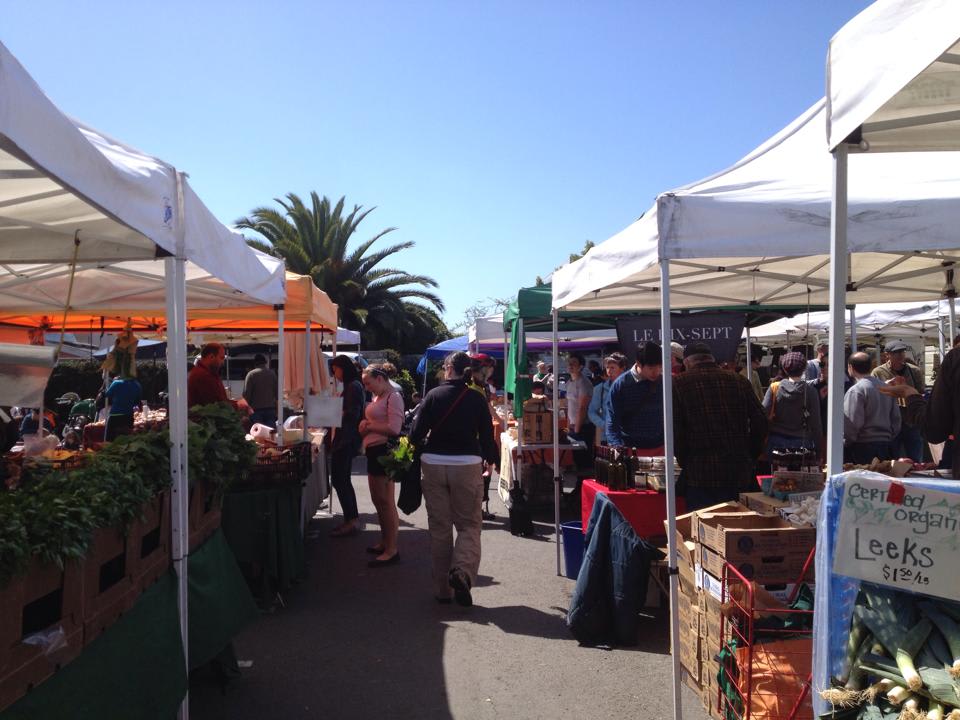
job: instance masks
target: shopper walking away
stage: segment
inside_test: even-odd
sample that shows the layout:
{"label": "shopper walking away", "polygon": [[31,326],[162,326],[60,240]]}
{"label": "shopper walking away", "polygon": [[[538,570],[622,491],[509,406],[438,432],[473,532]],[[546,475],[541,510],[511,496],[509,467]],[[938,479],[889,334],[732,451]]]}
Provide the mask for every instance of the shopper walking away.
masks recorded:
{"label": "shopper walking away", "polygon": [[371,567],[378,567],[394,563],[400,559],[397,544],[399,524],[395,493],[395,482],[388,477],[379,459],[389,452],[388,441],[399,434],[402,426],[404,406],[401,394],[393,389],[387,372],[380,365],[369,365],[363,370],[362,379],[364,387],[371,393],[372,401],[368,403],[358,428],[363,440],[363,447],[367,462],[368,481],[371,497],[377,511],[381,532],[381,541],[367,550],[377,555],[367,564]]}
{"label": "shopper walking away", "polygon": [[635,364],[612,384],[610,392],[609,412],[606,434],[611,445],[633,447],[642,449],[652,455],[662,455],[664,440],[662,370],[662,358],[660,346],[655,341],[638,344]]}
{"label": "shopper walking away", "polygon": [[685,487],[687,510],[695,510],[717,503],[737,499],[740,492],[756,488],[756,461],[762,450],[768,424],[766,415],[749,382],[740,375],[719,368],[708,344],[703,343],[694,343],[686,346],[684,353],[685,372],[674,379],[674,425],[676,456],[682,470],[681,480]]}
{"label": "shopper walking away", "polygon": [[359,516],[355,491],[351,479],[351,470],[354,457],[358,454],[362,442],[359,430],[359,424],[363,416],[365,394],[360,379],[360,374],[352,360],[347,355],[339,355],[331,361],[332,372],[338,383],[342,388],[343,414],[340,428],[336,428],[331,443],[331,482],[336,492],[343,514],[343,521],[330,534],[335,537],[353,534],[358,530]]}
{"label": "shopper walking away", "polygon": [[866,353],[858,352],[851,355],[848,361],[848,372],[855,381],[844,397],[844,428],[845,462],[868,465],[875,458],[882,460],[892,459],[892,440],[900,432],[901,418],[899,406],[893,398],[880,393],[879,388],[885,383],[871,374],[871,359]]}
{"label": "shopper walking away", "polygon": [[254,369],[246,374],[242,396],[252,410],[250,418],[251,424],[258,423],[271,427],[275,427],[277,423],[277,376],[267,365],[266,357],[259,353],[254,356]]}
{"label": "shopper walking away", "polygon": [[[895,340],[884,347],[889,360],[873,370],[872,375],[885,383],[892,381],[896,384],[904,384],[914,388],[921,395],[925,388],[922,371],[919,367],[906,361],[907,344]],[[923,462],[923,439],[920,429],[903,421],[905,417],[905,401],[898,401],[901,413],[901,430],[893,439],[892,457],[908,457],[917,462]]]}
{"label": "shopper walking away", "polygon": [[[451,593],[459,605],[472,606],[471,590],[476,580],[481,556],[482,499],[483,490],[481,470],[483,460],[495,464],[498,459],[488,407],[484,399],[467,386],[464,376],[472,363],[467,353],[457,352],[447,356],[443,364],[445,382],[425,395],[411,431],[410,441],[423,450],[421,458],[423,495],[426,504],[431,541],[434,594],[439,603],[451,603]],[[454,543],[453,528],[458,532]]]}
{"label": "shopper walking away", "polygon": [[789,352],[780,359],[780,364],[786,376],[784,380],[773,382],[767,390],[762,403],[769,420],[769,431],[766,450],[768,459],[772,459],[773,449],[793,449],[804,448],[817,451],[819,457],[823,457],[823,434],[820,409],[820,395],[815,385],[803,379],[808,363],[801,352]]}

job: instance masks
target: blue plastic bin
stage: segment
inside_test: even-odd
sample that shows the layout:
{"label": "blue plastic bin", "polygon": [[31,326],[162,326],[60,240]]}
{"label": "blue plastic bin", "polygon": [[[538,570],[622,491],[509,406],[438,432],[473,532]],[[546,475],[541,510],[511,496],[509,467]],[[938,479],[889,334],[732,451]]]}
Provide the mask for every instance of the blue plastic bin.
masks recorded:
{"label": "blue plastic bin", "polygon": [[581,521],[572,521],[561,524],[562,541],[564,554],[565,576],[571,579],[577,580],[583,557],[585,543]]}

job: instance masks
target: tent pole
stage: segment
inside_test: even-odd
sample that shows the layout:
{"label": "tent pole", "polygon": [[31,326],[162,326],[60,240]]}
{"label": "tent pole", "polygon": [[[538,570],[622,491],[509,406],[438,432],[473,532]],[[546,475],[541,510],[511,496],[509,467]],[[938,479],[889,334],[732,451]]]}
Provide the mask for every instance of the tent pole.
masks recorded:
{"label": "tent pole", "polygon": [[[750,329],[745,317],[746,335],[746,362],[747,380],[752,384],[752,378],[753,372],[752,368],[751,339]],[[671,358],[671,371],[672,369],[672,356]]]}
{"label": "tent pole", "polygon": [[856,314],[855,305],[849,309],[850,334],[851,342],[850,340],[851,352],[857,352],[857,337]]}
{"label": "tent pole", "polygon": [[673,412],[671,340],[672,336],[670,310],[670,270],[669,259],[660,259],[661,288],[661,344],[663,373],[662,377],[664,417],[664,449],[667,513],[668,568],[670,587],[670,629],[672,664],[673,714],[674,720],[682,720],[682,711],[680,689],[681,672],[679,658],[680,627],[678,609],[678,568],[676,538],[676,489],[674,471],[675,446]]}
{"label": "tent pole", "polygon": [[956,339],[956,315],[955,298],[951,296],[948,300],[949,314],[949,332],[950,344],[951,350]]}
{"label": "tent pole", "polygon": [[302,435],[302,439],[305,443],[308,437],[307,424],[307,396],[312,385],[311,380],[311,320],[307,319],[305,324],[304,341],[304,380],[302,410],[303,410]]}
{"label": "tent pole", "polygon": [[277,377],[278,381],[277,398],[277,444],[282,447],[284,445],[283,430],[284,416],[283,418],[285,379],[285,370],[284,366],[285,352],[284,305],[277,305],[278,335],[278,366]]}
{"label": "tent pole", "polygon": [[829,338],[828,426],[827,472],[828,478],[843,471],[843,394],[845,370],[844,343],[844,334],[836,329],[844,327],[844,309],[848,273],[847,234],[847,147],[841,144],[833,153],[834,169],[831,218],[830,287],[830,314],[832,331]]}
{"label": "tent pole", "polygon": [[946,330],[945,326],[947,321],[945,317],[941,315],[938,321],[938,334],[940,357],[940,361],[942,362],[945,356],[947,350],[946,347]]}
{"label": "tent pole", "polygon": [[[167,335],[168,390],[168,417],[170,438],[171,506],[171,554],[177,577],[177,591],[181,639],[185,658],[189,658],[188,556],[189,552],[188,519],[189,494],[188,473],[187,412],[186,298],[184,244],[185,246],[185,228],[182,172],[176,172],[177,212],[176,255],[165,259]],[[189,720],[189,692],[183,698],[178,713],[179,720]]]}
{"label": "tent pole", "polygon": [[556,555],[556,575],[561,576],[561,568],[560,501],[562,476],[559,451],[559,394],[556,370],[559,366],[558,349],[558,312],[557,308],[551,308],[552,336],[552,356],[555,373],[552,391],[553,423],[553,460],[552,464],[554,477],[554,499],[555,521]]}

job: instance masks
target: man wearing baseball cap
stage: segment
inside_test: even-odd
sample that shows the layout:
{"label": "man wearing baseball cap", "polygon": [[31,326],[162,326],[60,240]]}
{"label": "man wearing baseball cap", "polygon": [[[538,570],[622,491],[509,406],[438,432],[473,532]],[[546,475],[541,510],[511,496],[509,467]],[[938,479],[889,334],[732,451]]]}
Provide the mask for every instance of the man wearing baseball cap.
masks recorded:
{"label": "man wearing baseball cap", "polygon": [[677,459],[681,467],[688,511],[739,498],[739,492],[756,487],[756,461],[762,451],[769,421],[749,382],[737,373],[724,370],[718,366],[711,349],[706,343],[698,342],[686,346],[684,353],[685,372],[674,378],[674,433]]}
{"label": "man wearing baseball cap", "polygon": [[[907,345],[898,340],[887,343],[884,349],[888,357],[887,361],[873,370],[872,375],[885,383],[904,384],[914,388],[918,393],[923,394],[925,386],[921,369],[906,360]],[[907,424],[902,422],[900,431],[892,441],[892,449],[893,457],[909,457],[917,462],[923,461],[923,438],[919,428]],[[901,417],[904,418],[905,402],[900,400]]]}

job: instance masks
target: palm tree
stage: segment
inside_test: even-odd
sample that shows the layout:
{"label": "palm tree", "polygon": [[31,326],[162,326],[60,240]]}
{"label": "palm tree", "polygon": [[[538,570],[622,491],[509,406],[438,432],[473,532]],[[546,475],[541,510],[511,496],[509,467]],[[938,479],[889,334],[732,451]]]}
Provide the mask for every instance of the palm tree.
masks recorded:
{"label": "palm tree", "polygon": [[422,304],[407,302],[412,299],[424,301],[441,312],[445,309],[442,300],[428,289],[437,287],[437,283],[432,277],[411,274],[399,269],[380,267],[381,263],[400,251],[415,246],[411,240],[373,251],[373,245],[396,228],[385,228],[350,251],[347,246],[358,226],[375,207],[366,210],[356,205],[344,216],[344,197],[333,206],[328,198],[311,191],[311,206],[307,206],[297,194],[288,193],[285,200],[274,199],[283,211],[270,207],[259,207],[234,223],[238,228],[253,230],[269,241],[247,240],[251,246],[284,260],[289,271],[311,277],[340,307],[340,320],[344,327],[362,331],[365,345],[375,338],[378,343],[393,337],[392,347],[407,334],[424,323],[418,309],[428,310]]}

